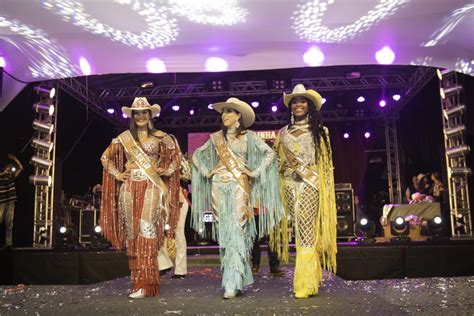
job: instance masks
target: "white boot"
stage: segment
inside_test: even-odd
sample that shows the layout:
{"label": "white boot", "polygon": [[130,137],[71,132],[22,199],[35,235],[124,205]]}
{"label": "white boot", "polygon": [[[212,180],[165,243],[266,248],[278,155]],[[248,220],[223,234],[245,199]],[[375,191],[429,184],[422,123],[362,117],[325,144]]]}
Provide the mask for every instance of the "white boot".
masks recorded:
{"label": "white boot", "polygon": [[134,292],[129,295],[129,298],[143,298],[145,297],[145,293],[144,289],[138,289],[138,290]]}

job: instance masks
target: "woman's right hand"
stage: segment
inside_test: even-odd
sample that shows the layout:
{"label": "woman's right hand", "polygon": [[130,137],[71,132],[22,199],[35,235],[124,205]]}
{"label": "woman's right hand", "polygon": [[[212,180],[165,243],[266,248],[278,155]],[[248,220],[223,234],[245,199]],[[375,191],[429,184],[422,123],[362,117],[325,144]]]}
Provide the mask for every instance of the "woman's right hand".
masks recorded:
{"label": "woman's right hand", "polygon": [[128,168],[125,172],[121,173],[118,174],[116,178],[119,181],[123,182],[129,178],[130,178],[131,174],[131,172]]}
{"label": "woman's right hand", "polygon": [[213,169],[207,174],[207,178],[212,178],[214,174],[215,174],[219,171],[218,170],[216,167],[215,169]]}

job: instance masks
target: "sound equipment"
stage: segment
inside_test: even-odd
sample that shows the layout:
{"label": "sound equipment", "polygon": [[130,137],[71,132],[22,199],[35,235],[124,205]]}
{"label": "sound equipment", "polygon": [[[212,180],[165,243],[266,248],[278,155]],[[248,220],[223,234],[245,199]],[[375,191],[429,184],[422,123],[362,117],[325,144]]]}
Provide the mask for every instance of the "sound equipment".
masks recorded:
{"label": "sound equipment", "polygon": [[337,239],[350,239],[355,237],[355,227],[354,229],[355,219],[354,196],[352,187],[350,183],[345,183],[341,184],[335,184],[335,189],[337,213]]}
{"label": "sound equipment", "polygon": [[79,244],[83,245],[84,244],[88,244],[92,243],[92,240],[94,236],[95,231],[94,230],[97,223],[97,217],[98,211],[94,208],[87,208],[80,210],[79,221]]}

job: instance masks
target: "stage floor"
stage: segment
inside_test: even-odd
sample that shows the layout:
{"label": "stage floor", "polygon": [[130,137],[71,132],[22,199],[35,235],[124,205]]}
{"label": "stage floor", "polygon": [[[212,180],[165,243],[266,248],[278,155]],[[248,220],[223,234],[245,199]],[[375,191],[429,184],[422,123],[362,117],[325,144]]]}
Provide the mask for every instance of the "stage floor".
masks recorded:
{"label": "stage floor", "polygon": [[337,276],[330,278],[327,273],[319,295],[306,299],[299,300],[293,298],[292,287],[293,266],[285,266],[286,275],[282,277],[273,277],[269,275],[268,267],[262,267],[260,274],[255,276],[255,283],[247,288],[243,295],[231,300],[222,300],[221,277],[219,268],[214,266],[191,267],[188,276],[182,280],[171,279],[171,275],[164,276],[161,281],[161,296],[132,301],[128,297],[130,277],[125,277],[90,285],[62,285],[0,286],[0,314],[75,315],[101,315],[108,314],[133,315],[210,315],[218,314],[261,315],[346,315],[350,314],[397,315],[413,314],[422,315],[472,315],[474,311],[474,277],[393,279],[389,280],[347,281]]}

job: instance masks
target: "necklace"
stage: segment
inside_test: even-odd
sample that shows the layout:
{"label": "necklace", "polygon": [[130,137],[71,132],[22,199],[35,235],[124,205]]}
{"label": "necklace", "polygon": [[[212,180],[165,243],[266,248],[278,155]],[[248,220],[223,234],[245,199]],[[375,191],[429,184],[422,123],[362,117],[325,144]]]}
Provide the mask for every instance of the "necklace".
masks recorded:
{"label": "necklace", "polygon": [[308,117],[305,118],[305,119],[297,121],[294,122],[294,125],[299,125],[297,126],[303,125],[307,125],[309,124]]}

